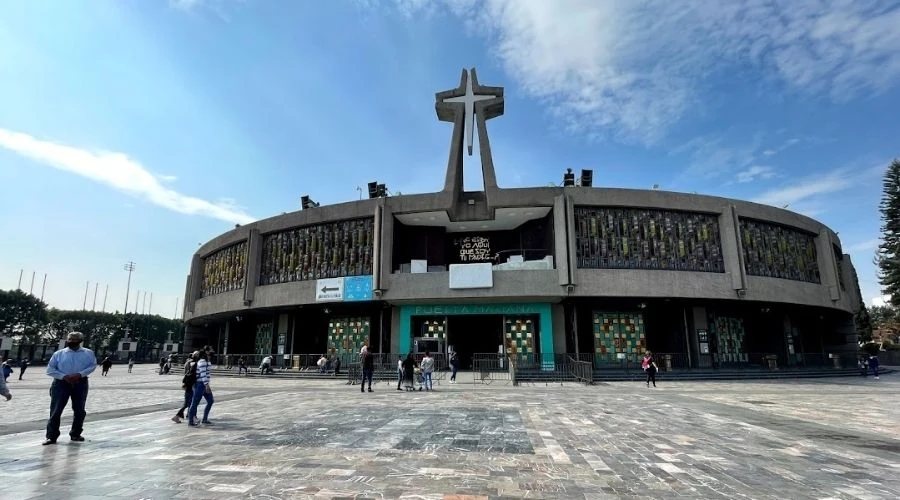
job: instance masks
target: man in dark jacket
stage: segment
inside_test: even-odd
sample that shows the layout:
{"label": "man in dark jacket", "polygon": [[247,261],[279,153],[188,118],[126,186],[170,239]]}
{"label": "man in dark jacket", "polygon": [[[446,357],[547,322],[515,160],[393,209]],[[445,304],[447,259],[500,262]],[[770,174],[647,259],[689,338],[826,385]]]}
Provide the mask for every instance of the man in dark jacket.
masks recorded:
{"label": "man in dark jacket", "polygon": [[374,356],[368,352],[367,346],[364,346],[361,353],[362,376],[361,387],[360,385],[361,392],[365,392],[364,387],[367,379],[368,381],[368,392],[373,392],[372,387],[372,382],[374,370]]}

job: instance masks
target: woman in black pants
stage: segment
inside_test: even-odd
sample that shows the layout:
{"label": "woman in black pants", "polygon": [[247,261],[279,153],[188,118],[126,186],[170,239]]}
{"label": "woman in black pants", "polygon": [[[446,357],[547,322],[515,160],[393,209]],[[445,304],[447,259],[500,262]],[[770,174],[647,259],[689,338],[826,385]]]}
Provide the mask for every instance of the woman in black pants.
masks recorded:
{"label": "woman in black pants", "polygon": [[649,387],[652,381],[654,389],[656,386],[656,375],[658,368],[655,362],[651,356],[648,366],[646,370],[647,376],[647,387]]}

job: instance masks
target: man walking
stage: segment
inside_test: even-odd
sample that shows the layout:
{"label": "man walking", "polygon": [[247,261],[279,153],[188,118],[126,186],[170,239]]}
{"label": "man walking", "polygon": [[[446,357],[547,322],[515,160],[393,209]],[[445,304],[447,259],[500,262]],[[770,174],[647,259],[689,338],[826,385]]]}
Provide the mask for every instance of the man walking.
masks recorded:
{"label": "man walking", "polygon": [[83,334],[79,332],[70,332],[67,337],[67,347],[57,351],[52,355],[47,367],[47,375],[54,378],[50,390],[51,399],[50,416],[46,429],[46,440],[41,444],[46,445],[55,444],[60,434],[60,418],[71,397],[74,416],[70,434],[70,440],[80,442],[85,440],[82,436],[83,424],[86,415],[85,406],[88,393],[88,377],[96,368],[96,358],[92,350],[80,347],[83,341]]}
{"label": "man walking", "polygon": [[20,369],[19,380],[23,380],[23,376],[28,366],[28,359],[23,357],[20,363]]}
{"label": "man walking", "polygon": [[368,346],[363,346],[361,353],[362,379],[360,387],[361,392],[365,392],[364,387],[368,380],[368,392],[373,392],[372,388],[372,384],[374,369],[374,356],[368,352]]}

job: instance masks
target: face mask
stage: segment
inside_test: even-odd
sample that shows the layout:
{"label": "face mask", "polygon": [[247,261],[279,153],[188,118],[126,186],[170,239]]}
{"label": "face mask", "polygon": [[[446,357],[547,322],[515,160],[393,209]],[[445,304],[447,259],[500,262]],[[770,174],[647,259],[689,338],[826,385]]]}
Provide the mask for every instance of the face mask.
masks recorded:
{"label": "face mask", "polygon": [[78,350],[80,346],[80,342],[68,342],[67,345],[71,350]]}

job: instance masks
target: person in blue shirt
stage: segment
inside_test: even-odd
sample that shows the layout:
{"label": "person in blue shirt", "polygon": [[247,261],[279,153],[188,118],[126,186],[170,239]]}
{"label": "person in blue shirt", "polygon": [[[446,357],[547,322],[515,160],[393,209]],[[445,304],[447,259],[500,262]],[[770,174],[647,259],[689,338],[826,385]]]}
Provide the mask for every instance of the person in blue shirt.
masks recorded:
{"label": "person in blue shirt", "polygon": [[50,414],[46,429],[46,438],[42,445],[55,444],[60,434],[60,418],[71,397],[74,416],[72,426],[69,434],[72,441],[80,442],[85,440],[82,436],[83,424],[86,415],[85,406],[88,393],[88,376],[97,368],[95,353],[89,349],[80,347],[83,341],[83,334],[79,332],[70,332],[67,337],[67,347],[57,351],[52,355],[47,367],[47,375],[54,378],[50,390],[51,399]]}

